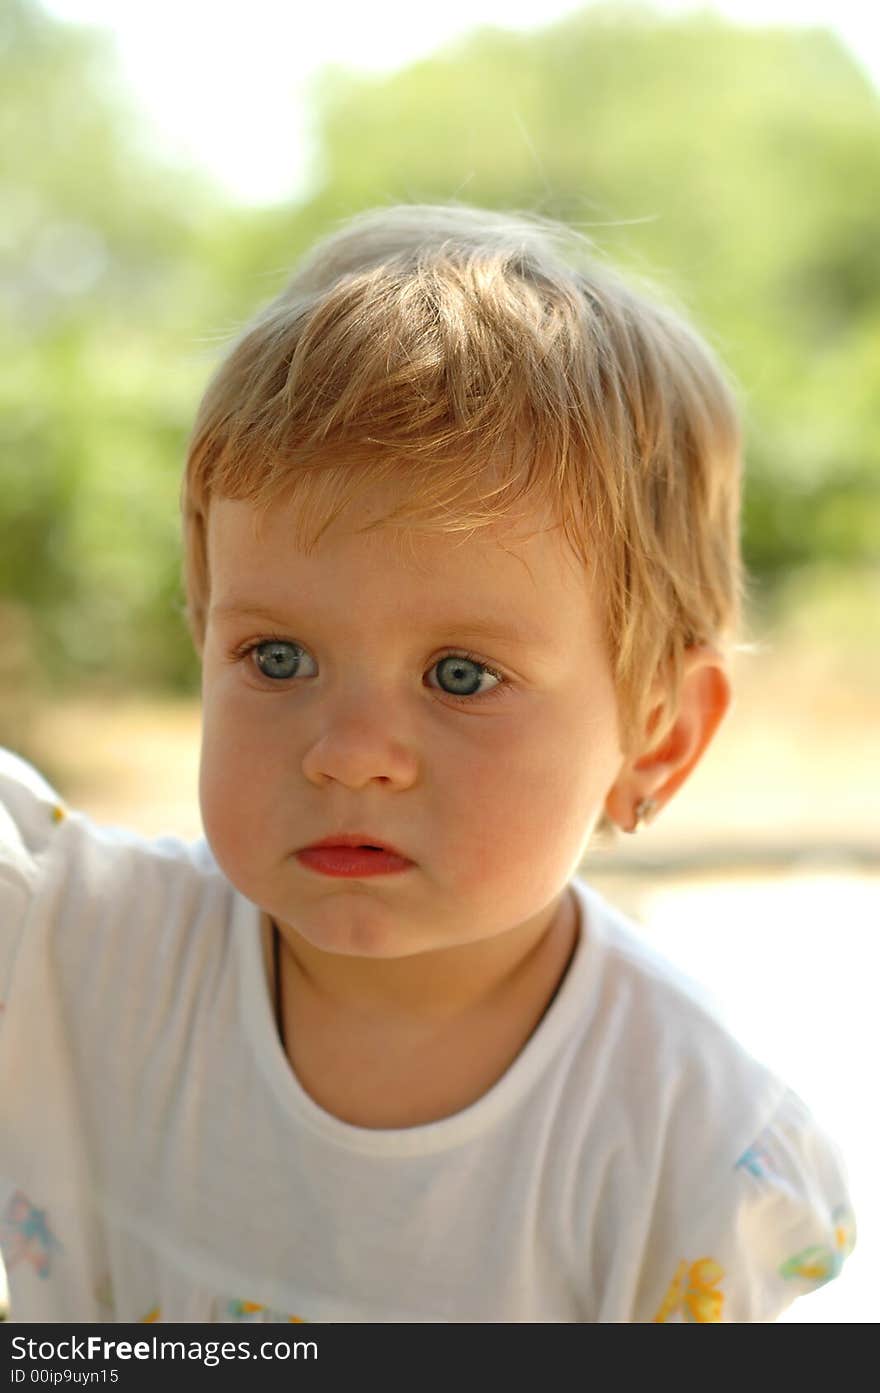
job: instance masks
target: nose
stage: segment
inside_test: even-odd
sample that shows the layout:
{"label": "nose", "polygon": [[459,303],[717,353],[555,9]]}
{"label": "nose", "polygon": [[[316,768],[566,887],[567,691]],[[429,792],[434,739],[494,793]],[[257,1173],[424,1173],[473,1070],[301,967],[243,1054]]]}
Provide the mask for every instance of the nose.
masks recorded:
{"label": "nose", "polygon": [[333,781],[358,790],[374,781],[403,788],[411,786],[417,778],[417,760],[412,744],[403,734],[400,720],[395,718],[392,700],[356,698],[336,703],[332,710],[325,708],[320,717],[320,732],[309,744],[303,758],[303,772],[313,783],[322,784]]}

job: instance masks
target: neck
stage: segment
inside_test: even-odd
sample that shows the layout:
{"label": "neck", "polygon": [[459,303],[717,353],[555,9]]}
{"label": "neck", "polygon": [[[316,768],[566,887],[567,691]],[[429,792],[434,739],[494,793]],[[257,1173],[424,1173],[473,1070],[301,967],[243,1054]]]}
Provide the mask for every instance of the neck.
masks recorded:
{"label": "neck", "polygon": [[276,975],[279,1002],[288,996],[304,994],[327,1010],[351,1017],[369,1018],[404,1027],[420,1023],[437,1026],[487,1006],[548,971],[552,975],[562,963],[553,987],[561,980],[577,939],[577,903],[569,887],[540,914],[514,929],[478,942],[391,959],[373,959],[326,952],[316,948],[288,925],[272,923],[277,944]]}

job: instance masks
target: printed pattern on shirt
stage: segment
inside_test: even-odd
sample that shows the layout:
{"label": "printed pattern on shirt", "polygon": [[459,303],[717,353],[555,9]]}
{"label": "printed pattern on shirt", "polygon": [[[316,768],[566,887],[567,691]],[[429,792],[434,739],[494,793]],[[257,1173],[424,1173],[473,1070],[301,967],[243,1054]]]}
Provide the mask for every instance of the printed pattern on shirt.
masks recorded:
{"label": "printed pattern on shirt", "polygon": [[6,1267],[10,1268],[18,1264],[30,1264],[41,1279],[49,1276],[53,1253],[65,1251],[48,1224],[46,1211],[38,1209],[22,1191],[17,1190],[12,1195],[0,1222],[0,1238],[4,1250]]}
{"label": "printed pattern on shirt", "polygon": [[[821,1286],[838,1276],[846,1259],[854,1249],[857,1234],[854,1216],[848,1205],[841,1203],[832,1211],[831,1222],[833,1232],[828,1244],[812,1245],[786,1258],[778,1268],[779,1275],[786,1279],[799,1278]],[[736,1162],[736,1168],[743,1168],[758,1179],[766,1179],[779,1174],[764,1139],[770,1139],[766,1129]]]}
{"label": "printed pattern on shirt", "polygon": [[717,1286],[725,1277],[724,1269],[713,1259],[704,1258],[690,1264],[685,1259],[680,1262],[659,1309],[652,1323],[663,1323],[680,1311],[687,1322],[714,1323],[723,1321],[724,1296]]}
{"label": "printed pattern on shirt", "polygon": [[258,1321],[262,1323],[309,1323],[305,1318],[294,1314],[286,1314],[259,1303],[236,1299],[228,1302],[226,1308],[227,1314],[237,1321]]}
{"label": "printed pattern on shirt", "polygon": [[771,1158],[759,1139],[745,1151],[736,1163],[735,1168],[745,1169],[756,1178],[766,1178],[771,1172],[773,1168]]}
{"label": "printed pattern on shirt", "polygon": [[856,1240],[855,1220],[851,1210],[845,1205],[839,1205],[833,1212],[832,1220],[834,1227],[832,1243],[828,1245],[813,1245],[787,1259],[779,1268],[779,1273],[784,1279],[799,1278],[815,1282],[819,1287],[836,1278],[841,1270],[844,1262],[853,1250]]}

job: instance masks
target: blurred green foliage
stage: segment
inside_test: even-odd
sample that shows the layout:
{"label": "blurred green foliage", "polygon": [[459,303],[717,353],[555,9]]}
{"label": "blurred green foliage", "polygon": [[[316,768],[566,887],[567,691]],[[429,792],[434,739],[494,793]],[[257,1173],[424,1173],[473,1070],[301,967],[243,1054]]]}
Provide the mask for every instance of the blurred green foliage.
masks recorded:
{"label": "blurred green foliage", "polygon": [[739,381],[747,434],[745,548],[758,604],[792,592],[791,577],[817,565],[825,577],[875,563],[880,532],[880,99],[842,44],[824,30],[741,29],[708,13],[673,19],[619,3],[592,6],[536,34],[484,30],[392,76],[367,77],[331,67],[318,77],[311,91],[320,156],[319,184],[303,203],[259,209],[237,207],[195,169],[165,164],[153,154],[102,33],[53,20],[31,0],[0,0],[0,452],[0,679],[35,694],[97,678],[154,690],[195,690],[198,670],[180,614],[178,491],[185,444],[199,395],[227,337],[280,287],[300,252],[334,222],[366,206],[403,200],[447,200],[533,210],[574,223],[621,265],[648,279],[692,315]]}

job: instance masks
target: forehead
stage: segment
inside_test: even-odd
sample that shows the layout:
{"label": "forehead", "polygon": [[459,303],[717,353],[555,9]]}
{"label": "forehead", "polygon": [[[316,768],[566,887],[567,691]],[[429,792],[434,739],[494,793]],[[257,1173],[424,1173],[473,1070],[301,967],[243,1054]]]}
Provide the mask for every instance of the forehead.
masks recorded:
{"label": "forehead", "polygon": [[[387,498],[373,498],[350,506],[323,534],[314,549],[307,553],[297,543],[296,519],[290,504],[281,502],[264,511],[245,501],[216,498],[210,504],[207,533],[212,612],[258,607],[281,614],[307,605],[313,614],[343,613],[363,623],[391,618],[421,620],[427,616],[441,621],[464,613],[491,621],[502,619],[524,631],[531,625],[538,633],[584,621],[592,602],[592,586],[581,561],[572,555],[559,524],[545,513],[522,507],[514,519],[464,533],[433,533],[415,528],[383,527],[380,521],[389,510]],[[374,531],[358,530],[378,523]]]}

